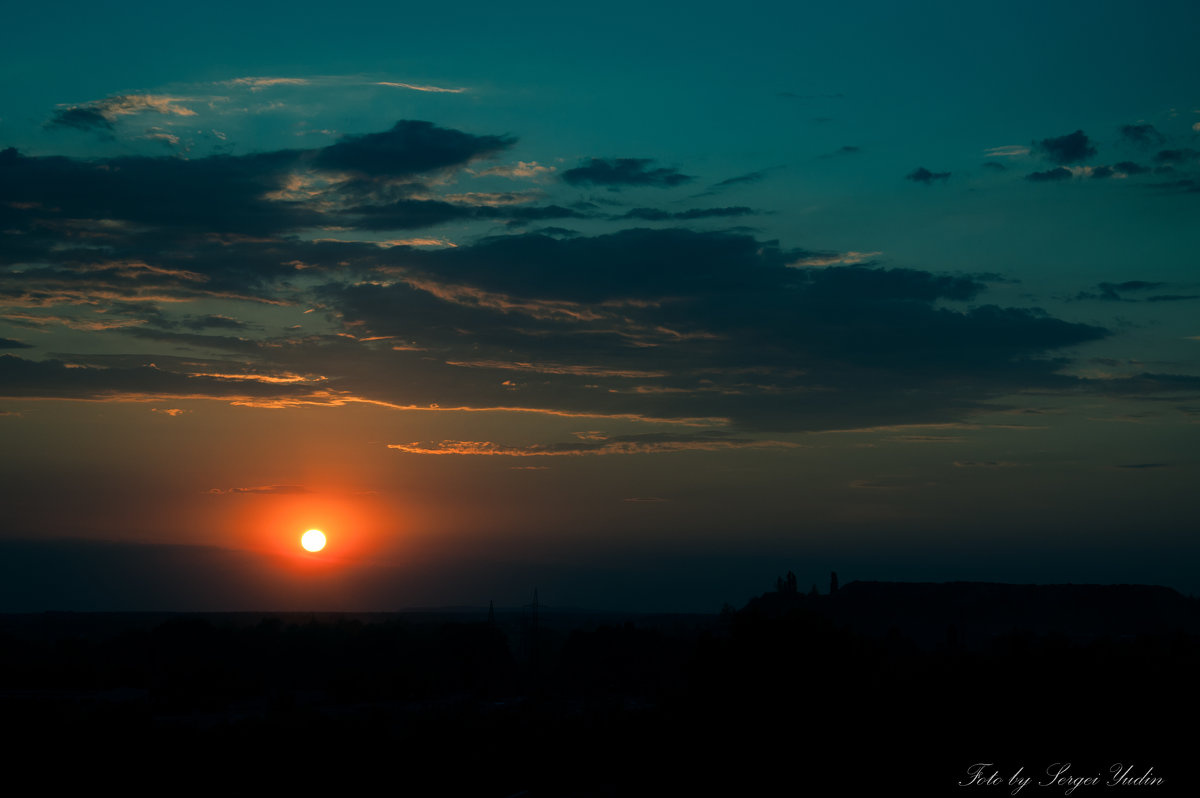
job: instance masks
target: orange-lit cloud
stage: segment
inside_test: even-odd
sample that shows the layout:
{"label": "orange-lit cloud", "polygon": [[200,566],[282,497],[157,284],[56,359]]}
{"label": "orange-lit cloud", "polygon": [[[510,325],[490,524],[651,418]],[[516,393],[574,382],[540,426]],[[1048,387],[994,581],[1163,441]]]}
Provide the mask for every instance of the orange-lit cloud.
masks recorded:
{"label": "orange-lit cloud", "polygon": [[582,365],[489,361],[446,361],[447,365],[465,367],[520,371],[548,374],[629,378],[658,378],[667,376],[667,372],[624,369],[612,369]]}
{"label": "orange-lit cloud", "polygon": [[732,438],[716,433],[692,436],[659,433],[616,437],[592,442],[582,441],[544,445],[508,446],[488,441],[458,441],[446,440],[436,443],[389,444],[388,448],[411,454],[532,457],[662,453],[686,451],[713,451],[733,449],[800,448],[801,444],[784,441]]}
{"label": "orange-lit cloud", "polygon": [[219,488],[213,488],[208,491],[209,494],[220,495],[255,494],[285,495],[308,494],[314,492],[302,485],[285,484],[283,485],[271,485],[247,487],[236,487],[223,489]]}
{"label": "orange-lit cloud", "polygon": [[881,255],[880,251],[861,252],[855,251],[839,253],[812,254],[786,264],[788,266],[793,268],[822,267],[837,265],[855,265],[867,262]]}
{"label": "orange-lit cloud", "polygon": [[496,176],[510,178],[536,179],[550,176],[556,171],[558,167],[542,165],[535,161],[526,162],[520,161],[517,165],[497,166],[474,172],[478,176]]}
{"label": "orange-lit cloud", "polygon": [[438,93],[462,93],[469,90],[465,88],[448,88],[429,85],[421,85],[398,82],[391,82],[381,81],[374,84],[382,86],[402,88],[421,92]]}
{"label": "orange-lit cloud", "polygon": [[308,79],[298,78],[262,77],[244,77],[225,81],[222,85],[249,87],[253,92],[264,88],[283,85],[308,85],[312,82]]}

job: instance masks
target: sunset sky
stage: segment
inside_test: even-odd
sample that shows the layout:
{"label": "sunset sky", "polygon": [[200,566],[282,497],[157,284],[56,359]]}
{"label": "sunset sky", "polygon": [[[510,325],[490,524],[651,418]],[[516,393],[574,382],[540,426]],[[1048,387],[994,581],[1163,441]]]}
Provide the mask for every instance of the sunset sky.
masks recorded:
{"label": "sunset sky", "polygon": [[[1040,2],[779,4],[346,3],[48,4],[9,9],[0,32],[0,609],[358,609],[527,603],[606,608],[713,610],[765,590],[790,568],[802,583],[879,579],[1159,583],[1196,593],[1200,420],[1200,8],[1193,2]],[[330,544],[316,556],[299,548],[301,532],[320,527]]]}

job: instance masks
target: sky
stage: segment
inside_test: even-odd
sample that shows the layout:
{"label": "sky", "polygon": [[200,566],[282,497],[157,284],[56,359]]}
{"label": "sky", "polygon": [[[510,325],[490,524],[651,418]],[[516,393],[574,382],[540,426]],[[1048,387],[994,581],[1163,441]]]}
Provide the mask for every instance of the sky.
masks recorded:
{"label": "sky", "polygon": [[[535,587],[550,606],[710,612],[765,590],[790,569],[803,585],[860,579],[1152,583],[1196,593],[1200,396],[1200,49],[1200,9],[1192,2],[1041,2],[799,4],[465,3],[442,7],[387,3],[29,4],[7,10],[0,48],[0,610],[386,610],[407,607],[528,603]],[[302,551],[298,537],[315,526],[330,542],[318,555]]]}

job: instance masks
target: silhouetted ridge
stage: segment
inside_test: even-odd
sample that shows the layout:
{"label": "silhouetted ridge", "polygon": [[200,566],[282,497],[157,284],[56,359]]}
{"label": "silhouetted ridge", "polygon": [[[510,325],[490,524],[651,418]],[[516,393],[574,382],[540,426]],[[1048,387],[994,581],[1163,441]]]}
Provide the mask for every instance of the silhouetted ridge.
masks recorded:
{"label": "silhouetted ridge", "polygon": [[776,616],[796,610],[813,611],[868,637],[898,633],[925,647],[950,640],[972,648],[986,646],[997,637],[1017,633],[1066,636],[1071,639],[1127,638],[1139,635],[1177,632],[1200,633],[1200,604],[1168,587],[1142,585],[1029,585],[976,582],[919,583],[853,581],[829,596],[769,593],[751,601],[746,608]]}

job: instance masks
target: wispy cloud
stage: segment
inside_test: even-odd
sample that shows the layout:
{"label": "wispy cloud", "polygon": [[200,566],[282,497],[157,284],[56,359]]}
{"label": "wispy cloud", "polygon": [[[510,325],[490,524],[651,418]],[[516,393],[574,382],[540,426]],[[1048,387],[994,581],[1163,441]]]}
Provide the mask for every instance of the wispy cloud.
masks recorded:
{"label": "wispy cloud", "polygon": [[111,129],[113,121],[121,117],[147,112],[171,116],[195,116],[197,112],[180,103],[191,102],[191,98],[149,94],[131,94],[114,96],[80,105],[66,106],[56,113],[47,124],[51,126],[70,127],[80,129]]}
{"label": "wispy cloud", "polygon": [[478,176],[496,176],[510,178],[536,179],[549,176],[556,171],[557,167],[544,165],[534,161],[527,162],[521,160],[515,165],[500,165],[477,171],[472,172]]}
{"label": "wispy cloud", "polygon": [[577,441],[542,445],[510,446],[488,441],[461,441],[449,440],[427,443],[389,444],[388,448],[411,454],[529,457],[645,454],[691,451],[715,451],[732,449],[801,448],[801,444],[776,440],[761,440],[731,437],[719,432],[697,435],[683,435],[671,433],[660,433],[614,437],[598,441]]}
{"label": "wispy cloud", "polygon": [[400,88],[421,92],[440,93],[463,93],[469,90],[466,88],[452,88],[429,85],[422,85],[399,82],[393,82],[381,81],[374,84],[376,85]]}
{"label": "wispy cloud", "polygon": [[1004,145],[997,147],[989,148],[984,151],[985,156],[991,158],[1000,157],[1004,157],[1008,158],[1025,156],[1030,154],[1030,149],[1028,146],[1016,145]]}
{"label": "wispy cloud", "polygon": [[313,81],[303,78],[268,77],[242,77],[223,82],[221,85],[249,87],[252,91],[270,87],[285,85],[310,85]]}
{"label": "wispy cloud", "polygon": [[280,485],[270,485],[249,487],[213,488],[208,491],[209,494],[216,495],[261,494],[266,495],[285,495],[308,494],[314,492],[302,485],[286,484]]}
{"label": "wispy cloud", "polygon": [[791,262],[785,265],[792,268],[823,267],[838,265],[854,265],[868,262],[884,253],[877,251],[865,252],[849,251],[841,253],[818,253],[810,254]]}

